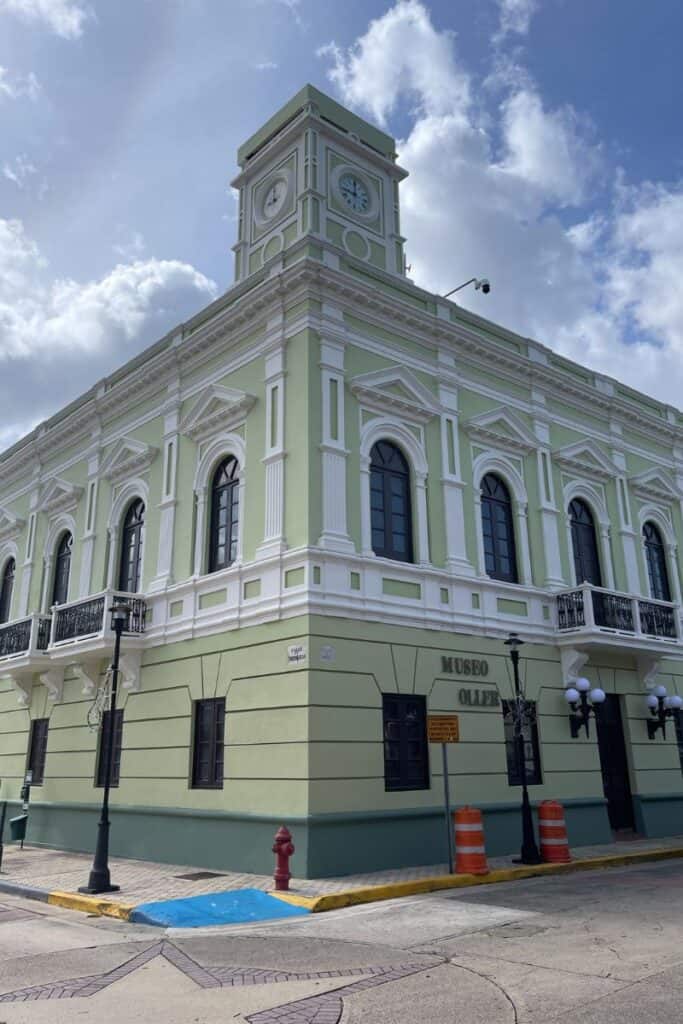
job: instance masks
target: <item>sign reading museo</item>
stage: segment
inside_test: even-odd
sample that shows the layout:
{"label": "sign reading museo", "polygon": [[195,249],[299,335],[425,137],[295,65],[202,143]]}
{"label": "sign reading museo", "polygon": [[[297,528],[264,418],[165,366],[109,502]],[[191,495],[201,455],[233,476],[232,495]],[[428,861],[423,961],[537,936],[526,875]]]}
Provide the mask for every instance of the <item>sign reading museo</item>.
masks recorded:
{"label": "sign reading museo", "polygon": [[442,672],[462,676],[485,677],[490,673],[487,660],[447,656],[442,656]]}

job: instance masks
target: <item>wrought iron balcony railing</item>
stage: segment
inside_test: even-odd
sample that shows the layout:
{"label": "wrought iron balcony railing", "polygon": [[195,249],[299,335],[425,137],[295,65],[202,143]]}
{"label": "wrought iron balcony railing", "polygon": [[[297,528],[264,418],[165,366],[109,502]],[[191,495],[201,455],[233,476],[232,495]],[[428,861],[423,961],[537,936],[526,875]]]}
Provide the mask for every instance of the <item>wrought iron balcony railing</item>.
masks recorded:
{"label": "wrought iron balcony railing", "polygon": [[50,634],[51,620],[49,616],[34,614],[25,618],[6,623],[0,626],[0,659],[11,658],[35,653],[42,654],[47,650]]}
{"label": "wrought iron balcony railing", "polygon": [[632,595],[613,592],[586,584],[572,590],[559,593],[557,597],[557,609],[558,629],[562,632],[594,629],[605,630],[672,641],[680,639],[680,629],[678,623],[677,606],[673,603],[643,599]]}
{"label": "wrought iron balcony railing", "polygon": [[145,601],[137,595],[116,591],[110,589],[86,599],[58,606],[53,608],[52,628],[49,646],[53,648],[64,644],[68,644],[90,637],[107,636],[112,632],[110,626],[110,615],[113,604],[124,600],[131,608],[128,633],[139,634],[144,633],[147,608]]}

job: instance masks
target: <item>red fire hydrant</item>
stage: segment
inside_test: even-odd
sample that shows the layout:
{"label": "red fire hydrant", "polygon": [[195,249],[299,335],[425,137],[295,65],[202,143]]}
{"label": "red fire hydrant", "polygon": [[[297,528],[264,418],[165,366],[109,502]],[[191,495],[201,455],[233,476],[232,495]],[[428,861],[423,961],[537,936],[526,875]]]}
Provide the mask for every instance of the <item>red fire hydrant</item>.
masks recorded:
{"label": "red fire hydrant", "polygon": [[281,826],[276,834],[273,848],[272,849],[276,856],[276,866],[274,874],[275,888],[276,891],[288,891],[291,874],[289,870],[289,859],[295,851],[290,832],[285,826]]}

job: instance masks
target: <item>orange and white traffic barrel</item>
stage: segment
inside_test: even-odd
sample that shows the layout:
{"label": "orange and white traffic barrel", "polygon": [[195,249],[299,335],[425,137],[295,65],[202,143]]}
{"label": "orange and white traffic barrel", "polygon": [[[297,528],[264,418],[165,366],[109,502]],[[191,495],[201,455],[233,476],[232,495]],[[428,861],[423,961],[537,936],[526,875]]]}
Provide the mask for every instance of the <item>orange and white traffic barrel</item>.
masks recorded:
{"label": "orange and white traffic barrel", "polygon": [[468,806],[457,809],[454,815],[454,819],[456,854],[456,873],[464,873],[480,875],[487,874],[489,870],[486,855],[481,810]]}
{"label": "orange and white traffic barrel", "polygon": [[547,800],[540,803],[538,814],[540,845],[540,850],[543,861],[550,863],[566,863],[572,861],[568,843],[564,809],[558,801]]}

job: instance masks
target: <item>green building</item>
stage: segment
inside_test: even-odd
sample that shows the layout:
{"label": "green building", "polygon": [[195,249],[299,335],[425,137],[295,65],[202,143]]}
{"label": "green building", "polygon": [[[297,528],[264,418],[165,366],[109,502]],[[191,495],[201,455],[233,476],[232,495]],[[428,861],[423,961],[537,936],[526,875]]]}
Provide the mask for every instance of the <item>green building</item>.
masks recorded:
{"label": "green building", "polygon": [[[675,710],[650,739],[646,698],[659,686],[683,694],[679,544],[683,535],[683,415],[418,287],[406,277],[399,213],[400,168],[392,139],[308,85],[241,148],[235,282],[225,295],[39,427],[0,457],[0,765],[3,797],[16,804],[27,766],[34,772],[28,840],[71,849],[92,849],[102,782],[100,734],[87,724],[113,654],[109,610],[117,593],[137,595],[131,635],[124,637],[115,738],[112,849],[115,854],[261,872],[272,868],[272,835],[285,822],[296,837],[295,872],[313,876],[444,860],[441,756],[426,740],[426,714],[458,713],[462,741],[449,752],[453,802],[482,808],[489,853],[511,852],[519,846],[520,773],[512,742],[510,660],[503,642],[512,630],[522,636],[521,675],[536,716],[525,725],[526,773],[533,802],[553,798],[564,803],[572,843],[603,842],[622,829],[653,836],[683,831],[683,739]],[[579,679],[606,693],[599,724],[572,738],[565,691]]]}

